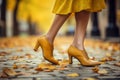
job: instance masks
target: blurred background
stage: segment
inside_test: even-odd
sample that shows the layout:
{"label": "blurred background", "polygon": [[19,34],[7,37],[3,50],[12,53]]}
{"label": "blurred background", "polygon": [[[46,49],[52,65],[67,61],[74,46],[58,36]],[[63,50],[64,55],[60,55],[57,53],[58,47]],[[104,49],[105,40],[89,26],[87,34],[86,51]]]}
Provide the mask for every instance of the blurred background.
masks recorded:
{"label": "blurred background", "polygon": [[[17,0],[0,0],[0,37],[6,37],[21,36],[25,36],[38,35],[45,34],[48,30],[54,18],[54,13],[53,15],[52,10],[55,0]],[[119,40],[120,34],[120,0],[106,0],[106,9],[105,9],[98,13],[92,13],[90,18],[86,33],[86,36],[89,37],[97,37],[101,39],[114,38],[118,38]],[[62,36],[68,35],[66,36],[72,35],[74,34],[74,30],[75,24],[74,15],[73,13],[65,23],[59,32],[58,35],[64,35]]]}

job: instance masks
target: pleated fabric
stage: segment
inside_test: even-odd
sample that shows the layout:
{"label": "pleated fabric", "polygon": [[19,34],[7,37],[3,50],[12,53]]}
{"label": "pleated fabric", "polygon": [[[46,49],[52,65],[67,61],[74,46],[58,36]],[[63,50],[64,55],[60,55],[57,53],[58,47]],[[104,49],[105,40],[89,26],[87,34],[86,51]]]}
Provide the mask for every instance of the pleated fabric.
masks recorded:
{"label": "pleated fabric", "polygon": [[53,10],[52,12],[56,14],[65,14],[79,12],[83,10],[91,12],[96,12],[100,11],[105,8],[105,1],[103,0],[56,0],[54,5]]}

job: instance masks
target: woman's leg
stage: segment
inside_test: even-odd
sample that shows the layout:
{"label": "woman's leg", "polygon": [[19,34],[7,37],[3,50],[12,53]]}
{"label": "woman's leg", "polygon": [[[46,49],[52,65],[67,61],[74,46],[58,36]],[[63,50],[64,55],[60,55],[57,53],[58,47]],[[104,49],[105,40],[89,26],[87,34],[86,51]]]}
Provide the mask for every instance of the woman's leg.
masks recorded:
{"label": "woman's leg", "polygon": [[75,13],[76,26],[74,38],[72,45],[79,49],[80,50],[84,50],[84,40],[87,26],[89,18],[90,13],[86,11],[80,11],[82,12]]}
{"label": "woman's leg", "polygon": [[50,29],[46,35],[47,36],[43,36],[38,39],[36,44],[34,48],[35,51],[37,51],[39,47],[39,45],[42,49],[43,53],[43,57],[48,61],[54,64],[59,64],[59,63],[53,56],[53,48],[54,50],[53,43],[54,39],[61,26],[62,26],[65,21],[69,16],[70,14],[66,15],[56,15],[52,25]]}
{"label": "woman's leg", "polygon": [[66,20],[69,16],[71,14],[66,14],[68,15],[56,15],[52,24],[51,27],[46,35],[46,37],[49,41],[52,45],[53,43],[53,42],[55,38],[55,37],[57,34],[57,33]]}
{"label": "woman's leg", "polygon": [[[84,11],[80,11],[82,12],[75,13],[76,26],[74,38],[72,45],[76,47],[77,49],[81,50],[85,50],[84,47],[84,42],[86,30],[89,18],[90,14],[90,12]],[[88,55],[85,51],[85,53],[83,53],[87,59],[89,59]]]}
{"label": "woman's leg", "polygon": [[74,57],[78,59],[81,63],[82,65],[87,66],[94,66],[102,64],[101,63],[101,62],[90,60],[85,50],[84,49],[84,40],[87,26],[89,18],[90,13],[85,11],[80,11],[82,12],[75,13],[76,24],[76,28],[74,38],[72,45],[72,47],[71,45],[68,49],[69,63],[73,64],[72,63],[72,57]]}

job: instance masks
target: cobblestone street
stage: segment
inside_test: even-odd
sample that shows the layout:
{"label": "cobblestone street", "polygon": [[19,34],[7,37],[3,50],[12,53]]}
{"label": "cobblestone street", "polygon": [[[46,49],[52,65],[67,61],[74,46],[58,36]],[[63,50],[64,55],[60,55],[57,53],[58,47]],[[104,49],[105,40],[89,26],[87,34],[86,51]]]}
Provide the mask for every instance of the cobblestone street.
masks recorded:
{"label": "cobblestone street", "polygon": [[[104,41],[87,39],[85,41],[85,48],[88,53],[89,56],[93,59],[99,60],[103,62],[104,63],[100,65],[95,67],[85,67],[80,64],[76,59],[72,60],[75,62],[72,64],[67,64],[68,59],[67,50],[67,49],[72,41],[72,39],[71,37],[67,38],[63,37],[60,37],[56,39],[54,49],[54,57],[60,61],[64,61],[64,64],[60,66],[61,65],[53,65],[46,61],[42,56],[42,51],[39,47],[39,49],[37,52],[33,51],[33,46],[35,43],[36,38],[29,38],[29,40],[25,38],[26,39],[6,39],[7,43],[6,41],[1,39],[0,46],[1,44],[0,51],[0,80],[120,80],[120,43],[102,42]],[[56,68],[51,70],[47,69],[39,70],[42,68],[36,69],[41,63],[44,64],[48,64],[49,68],[50,66],[54,66]],[[5,69],[11,69],[16,75],[10,75],[10,72],[5,71]],[[8,76],[6,78],[3,74],[3,73]],[[3,41],[6,44],[2,44]]]}

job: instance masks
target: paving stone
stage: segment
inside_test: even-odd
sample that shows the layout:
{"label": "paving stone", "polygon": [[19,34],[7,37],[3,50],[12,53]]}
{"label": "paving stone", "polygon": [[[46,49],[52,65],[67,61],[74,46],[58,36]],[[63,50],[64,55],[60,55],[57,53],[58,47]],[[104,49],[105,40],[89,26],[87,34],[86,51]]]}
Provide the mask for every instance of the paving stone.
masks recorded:
{"label": "paving stone", "polygon": [[43,77],[44,78],[39,77],[41,78],[37,78],[33,80],[64,80],[62,78],[50,77],[45,77],[47,78]]}
{"label": "paving stone", "polygon": [[115,71],[112,73],[110,74],[116,76],[114,75],[119,76],[120,76],[120,71]]}
{"label": "paving stone", "polygon": [[116,76],[120,76],[120,72],[115,72],[117,73],[111,73],[108,75]]}
{"label": "paving stone", "polygon": [[100,75],[96,73],[91,74],[87,73],[89,74],[85,73],[87,74],[81,74],[82,77],[96,77]]}
{"label": "paving stone", "polygon": [[99,76],[97,77],[101,80],[120,80],[120,76]]}
{"label": "paving stone", "polygon": [[0,80],[33,80],[33,78],[26,77],[28,78],[22,77],[24,78],[0,78]]}
{"label": "paving stone", "polygon": [[5,78],[0,78],[0,80],[9,80],[11,79]]}
{"label": "paving stone", "polygon": [[26,77],[22,78],[17,78],[13,79],[15,78],[11,79],[9,80],[33,80],[33,78],[28,78],[30,77],[24,78]]}
{"label": "paving stone", "polygon": [[[109,61],[104,64],[100,65],[99,67],[100,69],[104,69],[108,71],[108,74],[102,76],[98,74],[93,72],[92,69],[94,67],[87,67],[80,65],[80,63],[75,59],[73,59],[74,63],[75,64],[69,65],[67,66],[68,70],[64,70],[62,71],[56,70],[52,72],[40,72],[37,74],[31,74],[36,71],[33,69],[35,68],[41,63],[43,59],[41,49],[39,52],[35,52],[31,49],[33,48],[27,47],[21,47],[19,48],[9,49],[5,49],[1,50],[0,48],[0,51],[6,51],[11,52],[11,54],[4,57],[6,59],[7,59],[13,56],[14,55],[19,56],[23,55],[23,56],[27,53],[28,53],[35,56],[35,58],[30,58],[32,59],[25,58],[22,60],[6,60],[6,62],[0,62],[0,72],[2,72],[2,68],[5,67],[10,67],[10,69],[13,65],[15,63],[20,65],[21,64],[27,64],[27,65],[30,69],[26,70],[28,69],[15,69],[15,71],[20,72],[20,71],[22,72],[29,73],[29,74],[17,76],[17,78],[4,79],[0,78],[0,80],[85,80],[83,79],[88,78],[90,77],[95,78],[99,80],[120,80],[120,67],[114,66],[114,62],[115,63],[119,61]],[[99,49],[99,48],[94,49],[90,47],[91,48],[87,48],[88,50],[86,51],[90,52],[90,56],[94,56],[98,58],[99,59],[104,56],[106,55],[100,53],[106,53],[110,51],[108,51]],[[68,56],[66,55],[60,55],[58,50],[56,48],[55,51],[55,58],[66,59],[68,59]],[[70,73],[77,73],[81,76],[75,77],[71,77],[65,76]],[[102,54],[99,56],[98,54]],[[19,52],[17,51],[20,50]],[[0,60],[2,59],[1,57]],[[47,62],[46,60],[45,62]],[[94,53],[95,52],[97,53]]]}

